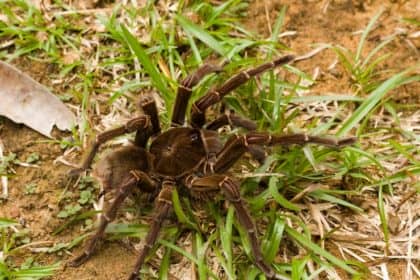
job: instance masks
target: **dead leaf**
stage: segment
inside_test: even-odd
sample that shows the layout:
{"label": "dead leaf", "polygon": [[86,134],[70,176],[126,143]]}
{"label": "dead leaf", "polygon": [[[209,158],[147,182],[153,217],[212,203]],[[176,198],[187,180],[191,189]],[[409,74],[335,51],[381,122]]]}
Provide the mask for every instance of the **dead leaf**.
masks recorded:
{"label": "dead leaf", "polygon": [[61,130],[70,130],[75,123],[75,116],[62,102],[45,87],[24,73],[12,66],[4,62],[0,61],[0,114],[12,120],[17,123],[22,123],[44,135],[51,138],[51,131],[54,125]]}

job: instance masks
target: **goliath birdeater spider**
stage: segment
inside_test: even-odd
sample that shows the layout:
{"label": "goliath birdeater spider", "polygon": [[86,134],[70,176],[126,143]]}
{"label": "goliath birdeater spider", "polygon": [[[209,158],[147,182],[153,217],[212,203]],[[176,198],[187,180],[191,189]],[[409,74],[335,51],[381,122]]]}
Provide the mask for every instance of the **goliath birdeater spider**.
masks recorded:
{"label": "goliath birdeater spider", "polygon": [[[99,241],[103,238],[106,227],[116,217],[117,211],[126,197],[136,188],[149,193],[157,194],[155,200],[155,210],[145,242],[129,279],[136,279],[148,253],[156,241],[163,221],[172,209],[172,190],[182,188],[194,198],[206,199],[213,198],[215,193],[220,193],[234,206],[238,220],[247,232],[256,266],[269,278],[276,278],[276,274],[272,267],[264,261],[254,223],[240,194],[240,185],[228,171],[246,151],[261,160],[262,146],[314,143],[336,147],[340,147],[356,142],[354,137],[340,139],[328,138],[301,134],[275,135],[264,132],[256,132],[256,125],[251,121],[233,114],[224,114],[210,122],[206,122],[205,113],[208,108],[222,100],[224,96],[253,77],[263,72],[294,61],[294,56],[287,55],[254,68],[239,72],[220,86],[210,89],[208,93],[192,104],[189,124],[184,123],[188,103],[194,86],[206,75],[221,71],[220,67],[209,64],[205,64],[181,82],[178,89],[171,121],[171,126],[167,131],[161,132],[157,108],[154,100],[150,97],[142,98],[139,103],[144,115],[129,120],[125,125],[97,135],[96,139],[80,168],[73,170],[73,175],[89,168],[100,145],[113,138],[131,132],[136,132],[134,144],[119,148],[97,163],[96,174],[101,180],[105,191],[116,190],[114,200],[106,207],[101,216],[98,229],[89,241],[84,252],[70,262],[70,266],[78,266],[85,262],[92,254]],[[226,125],[243,128],[248,131],[245,135],[232,135],[224,144],[218,135],[218,129]]]}

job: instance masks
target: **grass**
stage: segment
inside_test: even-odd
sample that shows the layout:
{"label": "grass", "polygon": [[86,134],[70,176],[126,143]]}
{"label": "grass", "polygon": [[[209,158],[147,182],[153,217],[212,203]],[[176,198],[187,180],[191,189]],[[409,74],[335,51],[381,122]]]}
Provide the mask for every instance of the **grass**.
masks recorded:
{"label": "grass", "polygon": [[55,271],[59,269],[61,263],[57,263],[50,265],[41,265],[37,264],[32,257],[28,258],[18,267],[15,266],[13,262],[13,258],[19,251],[28,246],[28,235],[27,231],[20,229],[20,226],[18,222],[10,219],[0,218],[0,232],[1,236],[0,241],[1,250],[0,259],[0,279],[40,279],[54,275]]}
{"label": "grass", "polygon": [[[382,53],[395,37],[384,40],[367,53],[368,36],[381,18],[381,11],[372,18],[363,31],[355,53],[340,45],[328,45],[336,54],[351,83],[352,93],[345,95],[301,95],[301,91],[311,92],[311,86],[320,83],[294,64],[268,73],[245,84],[224,99],[226,107],[255,120],[259,129],[277,133],[307,132],[315,135],[334,134],[338,137],[357,135],[359,140],[357,145],[339,150],[311,145],[273,148],[264,165],[256,167],[254,162],[245,159],[234,171],[242,181],[241,190],[259,230],[264,257],[284,279],[311,279],[316,276],[335,278],[339,270],[354,278],[366,276],[367,267],[361,259],[365,248],[359,247],[360,256],[340,242],[347,259],[330,248],[339,234],[362,239],[369,233],[380,235],[385,245],[375,251],[390,257],[393,253],[388,212],[395,194],[403,184],[413,191],[418,191],[418,186],[408,183],[411,177],[419,176],[420,164],[418,149],[419,137],[408,125],[404,126],[406,111],[396,105],[390,94],[396,90],[420,81],[419,64],[394,74],[383,70],[382,63],[391,57]],[[79,126],[73,130],[72,137],[58,140],[68,152],[75,147],[85,147],[88,140],[95,132],[104,130],[134,114],[136,97],[140,94],[153,92],[157,94],[163,128],[168,127],[178,81],[207,60],[228,63],[220,75],[212,75],[202,81],[194,90],[192,101],[203,95],[211,86],[224,80],[240,69],[251,67],[279,55],[288,49],[278,39],[286,24],[287,7],[280,8],[268,39],[252,32],[237,23],[248,9],[247,3],[236,0],[227,1],[220,5],[200,1],[180,2],[176,8],[158,7],[150,1],[143,9],[115,5],[109,15],[89,15],[91,25],[83,21],[80,13],[63,4],[55,4],[54,28],[50,28],[51,20],[41,11],[23,1],[14,0],[11,5],[1,1],[0,42],[9,46],[0,50],[0,57],[9,61],[28,59],[54,65],[50,80],[57,79],[69,86],[56,88],[78,110]],[[253,264],[251,248],[243,228],[237,222],[233,208],[218,200],[201,205],[202,212],[180,192],[173,192],[174,211],[178,224],[166,226],[147,260],[159,262],[157,273],[149,266],[142,268],[142,276],[170,280],[173,255],[181,255],[183,267],[193,266],[199,279],[265,279]],[[48,255],[70,250],[82,242],[94,229],[92,222],[98,212],[94,208],[96,188],[81,181],[76,189],[64,189],[58,201],[60,208],[56,215],[63,222],[53,233],[58,236],[80,229],[85,234],[67,243],[60,243],[50,248]],[[40,278],[53,274],[59,265],[22,267],[10,255],[20,247],[11,243],[15,221],[3,218],[3,252],[3,261],[0,265],[0,278],[18,279],[24,277]],[[137,223],[123,220],[108,226],[109,239],[143,239],[148,231],[147,222]],[[364,224],[365,208],[355,201],[358,196],[373,195],[378,218],[369,225]],[[127,212],[143,218],[151,213],[151,204],[139,210],[130,204]],[[350,223],[360,224],[365,235],[361,236],[349,228]],[[1,167],[9,168],[9,157],[2,157]],[[75,53],[75,58],[69,60],[65,53]],[[234,130],[226,133],[225,138],[240,131]],[[101,25],[92,32],[92,22]],[[381,232],[376,232],[376,224],[381,224]],[[213,117],[218,107],[208,114]],[[396,168],[402,159],[407,162]]]}
{"label": "grass", "polygon": [[334,46],[330,46],[336,53],[341,63],[350,76],[354,85],[356,93],[369,93],[378,87],[378,83],[380,83],[381,72],[377,69],[380,64],[390,57],[390,53],[386,53],[375,58],[375,56],[389,44],[393,41],[395,36],[391,36],[376,46],[376,47],[369,51],[367,55],[363,55],[367,38],[376,23],[383,13],[382,8],[370,21],[364,30],[359,41],[356,52],[353,52],[346,48],[340,45]]}

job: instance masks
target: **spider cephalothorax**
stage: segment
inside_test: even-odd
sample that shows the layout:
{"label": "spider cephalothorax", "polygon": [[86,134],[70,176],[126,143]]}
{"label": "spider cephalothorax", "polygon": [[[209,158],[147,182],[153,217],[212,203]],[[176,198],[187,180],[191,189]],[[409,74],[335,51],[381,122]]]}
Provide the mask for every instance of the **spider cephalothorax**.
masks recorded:
{"label": "spider cephalothorax", "polygon": [[152,155],[152,159],[153,173],[162,176],[168,176],[177,178],[192,172],[196,168],[207,159],[207,156],[211,154],[215,154],[220,151],[222,144],[218,138],[216,132],[207,130],[202,130],[186,127],[177,127],[169,130],[160,135],[153,141],[149,150]]}
{"label": "spider cephalothorax", "polygon": [[[96,234],[92,236],[84,252],[69,264],[76,267],[86,261],[92,254],[99,240],[103,238],[106,227],[116,216],[117,210],[128,195],[135,189],[158,195],[155,199],[155,212],[143,248],[140,253],[133,271],[128,279],[136,279],[147,254],[155,243],[163,221],[168,215],[172,207],[172,193],[175,188],[183,188],[194,197],[207,199],[214,197],[207,194],[221,193],[235,208],[238,220],[247,232],[256,265],[268,278],[275,278],[277,273],[264,261],[254,224],[243,200],[240,195],[238,182],[227,172],[244,153],[249,152],[257,159],[262,160],[262,146],[314,143],[338,147],[354,143],[355,138],[334,139],[303,134],[275,135],[263,132],[255,132],[256,126],[252,121],[233,114],[225,114],[206,124],[205,110],[219,101],[227,94],[253,77],[267,70],[294,61],[293,56],[288,55],[237,74],[220,86],[213,88],[205,95],[192,104],[190,121],[188,125],[184,123],[188,102],[193,88],[204,76],[221,70],[217,66],[206,64],[180,83],[177,94],[171,122],[171,128],[162,133],[154,100],[148,97],[142,98],[139,105],[144,114],[129,121],[123,126],[99,134],[81,167],[72,173],[77,173],[88,168],[91,164],[100,144],[122,134],[136,132],[133,145],[122,147],[110,153],[97,163],[94,171],[101,181],[105,192],[116,189],[114,200],[103,211]],[[237,126],[249,131],[245,134],[233,136],[223,143],[216,130],[224,125]]]}

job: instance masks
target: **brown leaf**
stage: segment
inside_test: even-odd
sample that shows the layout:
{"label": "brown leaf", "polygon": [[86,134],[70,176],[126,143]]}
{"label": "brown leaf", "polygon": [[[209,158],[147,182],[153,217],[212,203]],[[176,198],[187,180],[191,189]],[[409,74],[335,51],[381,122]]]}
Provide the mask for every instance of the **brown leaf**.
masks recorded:
{"label": "brown leaf", "polygon": [[0,114],[18,123],[23,123],[44,135],[51,138],[50,134],[54,124],[61,130],[70,130],[75,123],[75,116],[63,103],[44,86],[34,80],[26,74],[12,66],[4,62],[0,61]]}

